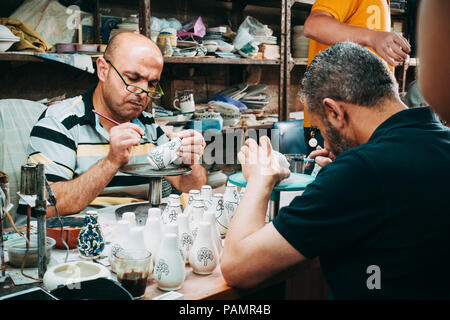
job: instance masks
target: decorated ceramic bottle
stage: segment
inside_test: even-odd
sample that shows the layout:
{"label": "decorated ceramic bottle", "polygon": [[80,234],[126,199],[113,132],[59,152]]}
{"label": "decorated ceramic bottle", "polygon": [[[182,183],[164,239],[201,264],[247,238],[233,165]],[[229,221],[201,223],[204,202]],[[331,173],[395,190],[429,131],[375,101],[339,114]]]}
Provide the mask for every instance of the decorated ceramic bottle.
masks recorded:
{"label": "decorated ceramic bottle", "polygon": [[221,194],[214,194],[213,197],[212,204],[208,211],[211,211],[215,213],[217,225],[221,236],[223,237],[225,236],[228,229],[229,223],[229,218],[224,209],[223,200],[223,195]]}
{"label": "decorated ceramic bottle", "polygon": [[179,215],[177,220],[178,224],[179,238],[179,245],[183,253],[183,255],[185,259],[185,263],[188,263],[188,258],[189,252],[193,244],[193,237],[189,227],[188,215],[184,214]]}
{"label": "decorated ceramic bottle", "polygon": [[111,244],[110,249],[109,259],[112,272],[116,270],[115,269],[114,254],[120,250],[123,250],[127,248],[128,244],[128,239],[130,231],[130,224],[128,220],[125,220],[121,219],[123,220],[118,221],[114,235],[114,238]]}
{"label": "decorated ceramic bottle", "polygon": [[98,222],[98,212],[90,210],[86,212],[83,226],[78,236],[77,246],[80,256],[86,259],[94,259],[99,257],[104,249],[105,245],[104,237],[99,223]]}
{"label": "decorated ceramic bottle", "polygon": [[218,263],[218,255],[217,250],[212,238],[211,234],[211,230],[210,223],[202,220],[199,224],[198,234],[190,251],[189,258],[189,263],[193,269],[194,273],[205,275],[212,273],[216,267]]}
{"label": "decorated ceramic bottle", "polygon": [[196,198],[200,197],[200,191],[194,189],[189,191],[188,200],[188,201],[185,208],[183,212],[185,214],[189,217],[192,212],[194,201]]}
{"label": "decorated ceramic bottle", "polygon": [[154,270],[154,279],[159,289],[166,291],[176,290],[180,289],[184,281],[186,273],[185,268],[185,263],[180,254],[177,235],[173,233],[165,233],[161,245],[160,249],[157,254],[156,263]]}
{"label": "decorated ceramic bottle", "polygon": [[174,223],[176,223],[177,219],[177,216],[182,213],[181,205],[180,205],[175,202],[173,202],[168,204],[165,210],[163,211],[162,216],[162,220],[163,224]]}
{"label": "decorated ceramic bottle", "polygon": [[212,187],[208,185],[205,185],[201,187],[201,197],[204,201],[205,209],[205,211],[208,210],[211,205],[212,201]]}
{"label": "decorated ceramic bottle", "polygon": [[237,188],[237,186],[233,185],[227,185],[223,197],[224,208],[230,220],[233,216],[238,206],[240,200]]}
{"label": "decorated ceramic bottle", "polygon": [[162,232],[160,218],[156,218],[151,216],[149,216],[146,221],[144,233],[144,240],[146,249],[151,252],[152,256],[152,261],[154,265],[156,259],[156,255],[159,249],[162,236]]}
{"label": "decorated ceramic bottle", "polygon": [[197,235],[199,222],[200,223],[203,219],[204,211],[204,206],[202,201],[196,201],[194,204],[193,208],[193,212],[192,214],[193,218],[191,222],[190,223],[190,229],[194,240],[194,242]]}
{"label": "decorated ceramic bottle", "polygon": [[218,254],[220,255],[222,251],[223,246],[222,245],[222,241],[218,227],[216,222],[215,213],[211,211],[206,211],[203,216],[203,220],[210,223],[211,235],[213,241],[216,246]]}

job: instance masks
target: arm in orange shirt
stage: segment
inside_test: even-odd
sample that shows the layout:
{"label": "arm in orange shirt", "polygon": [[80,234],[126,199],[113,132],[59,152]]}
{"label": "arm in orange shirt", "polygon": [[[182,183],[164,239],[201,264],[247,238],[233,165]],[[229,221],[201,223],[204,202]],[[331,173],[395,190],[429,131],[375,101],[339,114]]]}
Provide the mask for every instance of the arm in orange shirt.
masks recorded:
{"label": "arm in orange shirt", "polygon": [[407,40],[402,36],[393,32],[379,31],[373,30],[363,27],[349,25],[339,21],[331,14],[322,10],[313,10],[310,14],[305,22],[303,31],[305,37],[309,38],[322,43],[331,45],[339,42],[350,41],[357,43],[363,46],[367,46],[371,47],[387,62],[392,66],[396,66],[407,58],[407,54],[411,49]]}

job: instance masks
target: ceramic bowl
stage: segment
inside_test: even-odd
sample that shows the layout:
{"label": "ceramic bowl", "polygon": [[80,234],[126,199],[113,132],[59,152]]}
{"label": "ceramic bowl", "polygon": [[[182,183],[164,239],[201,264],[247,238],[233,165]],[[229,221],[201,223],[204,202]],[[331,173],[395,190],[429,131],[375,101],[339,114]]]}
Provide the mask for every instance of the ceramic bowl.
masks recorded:
{"label": "ceramic bowl", "polygon": [[206,48],[208,52],[214,52],[218,49],[218,45],[217,42],[211,41],[205,41],[203,44]]}
{"label": "ceramic bowl", "polygon": [[[8,252],[9,264],[15,267],[21,267],[23,258],[24,258],[26,250],[26,240],[20,237],[20,238],[10,240],[6,242],[6,248]],[[30,247],[28,251],[27,258],[24,267],[37,267],[38,263],[38,255],[37,236],[33,234],[30,238]],[[50,237],[46,237],[46,251],[47,263],[50,261],[51,251],[54,247],[56,243],[54,239]]]}
{"label": "ceramic bowl", "polygon": [[196,51],[185,51],[187,52],[183,52],[182,55],[185,57],[194,57],[196,55]]}
{"label": "ceramic bowl", "polygon": [[81,282],[101,278],[109,278],[111,275],[109,270],[104,266],[97,263],[82,261],[74,261],[60,264],[51,267],[45,272],[43,280],[45,286],[50,292],[60,286],[67,286]]}
{"label": "ceramic bowl", "polygon": [[57,43],[56,45],[55,43],[56,51],[59,53],[72,53],[76,51],[76,44],[74,43]]}
{"label": "ceramic bowl", "polygon": [[218,50],[222,52],[229,53],[230,53],[234,50],[234,46],[231,44],[226,43],[222,43],[222,44],[218,46]]}
{"label": "ceramic bowl", "polygon": [[76,46],[76,50],[80,52],[94,52],[98,51],[98,44],[75,44]]}
{"label": "ceramic bowl", "polygon": [[[62,237],[69,247],[69,249],[73,249],[77,247],[77,239],[83,225],[84,221],[84,217],[61,217],[63,225],[63,232]],[[49,237],[53,238],[56,242],[56,248],[61,249],[66,249],[66,248],[61,239],[61,230],[59,220],[56,218],[49,218],[46,223],[47,227],[46,232]]]}

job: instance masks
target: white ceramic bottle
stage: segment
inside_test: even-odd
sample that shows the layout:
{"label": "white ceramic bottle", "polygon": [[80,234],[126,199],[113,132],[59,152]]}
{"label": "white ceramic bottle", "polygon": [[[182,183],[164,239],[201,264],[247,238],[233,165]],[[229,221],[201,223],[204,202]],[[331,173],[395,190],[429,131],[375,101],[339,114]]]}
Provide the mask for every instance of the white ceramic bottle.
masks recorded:
{"label": "white ceramic bottle", "polygon": [[130,222],[130,228],[135,227],[136,225],[136,217],[134,212],[124,212],[122,216],[122,220],[126,220]]}
{"label": "white ceramic bottle", "polygon": [[123,220],[118,221],[116,227],[110,249],[109,259],[112,272],[115,272],[114,254],[120,250],[126,249],[128,245],[129,236],[130,232],[130,221],[121,219]]}
{"label": "white ceramic bottle", "polygon": [[145,250],[144,230],[144,226],[137,226],[135,227],[131,227],[130,230],[128,245],[128,249],[133,250]]}
{"label": "white ceramic bottle", "polygon": [[211,211],[208,211],[204,213],[203,217],[203,221],[209,222],[210,223],[211,235],[214,244],[216,245],[217,251],[219,255],[219,257],[221,253],[223,248],[222,241],[219,230],[218,229],[215,216],[215,213]]}
{"label": "white ceramic bottle", "polygon": [[177,219],[177,216],[182,213],[181,205],[180,205],[175,202],[173,202],[168,204],[165,210],[163,211],[162,216],[162,220],[163,224],[176,223]]}
{"label": "white ceramic bottle", "polygon": [[177,219],[178,227],[178,231],[179,245],[183,254],[185,261],[185,263],[188,263],[188,258],[189,252],[193,244],[193,237],[191,232],[189,226],[188,216],[187,215],[183,213],[178,216],[178,221]]}
{"label": "white ceramic bottle", "polygon": [[188,201],[184,210],[183,213],[189,216],[192,212],[194,201],[196,198],[200,197],[200,191],[195,189],[193,189],[189,191],[188,197]]}
{"label": "white ceramic bottle", "polygon": [[201,187],[201,198],[204,200],[205,210],[208,210],[211,205],[212,201],[212,187],[208,185],[205,185]]}
{"label": "white ceramic bottle", "polygon": [[204,206],[202,202],[200,201],[194,203],[193,209],[193,213],[192,214],[193,218],[191,222],[190,223],[190,229],[194,240],[194,242],[197,235],[199,222],[200,223],[203,219],[204,211]]}
{"label": "white ceramic bottle", "polygon": [[212,240],[210,222],[201,221],[199,224],[199,228],[198,233],[193,246],[190,251],[189,259],[189,263],[193,269],[193,272],[199,274],[204,275],[211,274],[217,266],[218,262],[218,255],[216,247]]}
{"label": "white ceramic bottle", "polygon": [[161,217],[161,211],[160,209],[155,207],[156,208],[150,208],[148,209],[148,213],[147,218],[156,218],[160,219]]}
{"label": "white ceramic bottle", "polygon": [[223,195],[221,194],[214,194],[211,206],[208,211],[211,211],[215,213],[217,225],[220,233],[221,237],[225,236],[228,229],[229,223],[229,218],[224,209],[223,200]]}
{"label": "white ceramic bottle", "polygon": [[177,235],[173,233],[165,233],[162,240],[160,249],[157,254],[156,263],[154,270],[154,279],[159,289],[166,291],[171,291],[180,289],[184,281],[186,273],[185,268],[185,263],[180,254]]}
{"label": "white ceramic bottle", "polygon": [[162,236],[162,232],[160,218],[156,218],[149,216],[146,221],[144,232],[144,236],[145,246],[147,250],[151,252],[152,256],[152,261],[154,265],[156,259],[156,255],[159,249]]}
{"label": "white ceramic bottle", "polygon": [[[163,234],[173,233],[177,235],[177,238],[179,242],[180,236],[178,222],[179,221],[171,223],[170,223],[163,225]],[[185,256],[179,245],[180,250],[180,254],[183,260],[185,259]]]}
{"label": "white ceramic bottle", "polygon": [[237,207],[238,207],[240,198],[238,193],[237,186],[229,184],[226,187],[223,197],[224,208],[230,220],[233,216]]}

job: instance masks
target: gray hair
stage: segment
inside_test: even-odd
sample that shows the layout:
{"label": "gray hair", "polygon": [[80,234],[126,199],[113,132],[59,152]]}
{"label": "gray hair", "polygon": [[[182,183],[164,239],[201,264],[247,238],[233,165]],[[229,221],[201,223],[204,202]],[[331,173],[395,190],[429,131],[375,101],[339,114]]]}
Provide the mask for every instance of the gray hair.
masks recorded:
{"label": "gray hair", "polygon": [[301,96],[307,110],[324,116],[324,109],[322,103],[323,99],[327,98],[366,107],[378,107],[383,100],[398,98],[398,84],[393,75],[384,61],[371,51],[357,44],[350,42],[342,42],[334,45],[319,53],[313,60],[305,73],[301,83]]}

